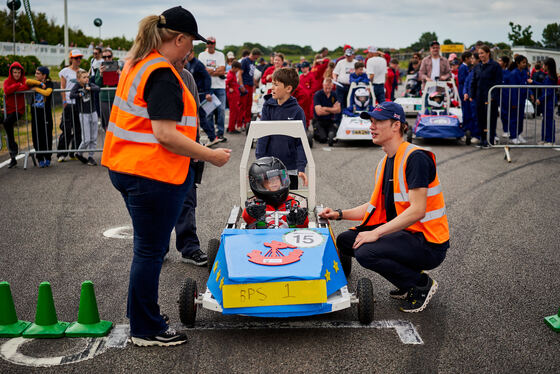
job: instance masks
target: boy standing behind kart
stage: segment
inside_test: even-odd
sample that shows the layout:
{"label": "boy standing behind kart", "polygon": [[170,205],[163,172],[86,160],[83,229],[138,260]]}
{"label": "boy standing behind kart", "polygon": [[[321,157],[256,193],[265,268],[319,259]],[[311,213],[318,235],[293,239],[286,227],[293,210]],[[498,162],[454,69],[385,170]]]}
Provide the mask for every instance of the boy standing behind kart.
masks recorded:
{"label": "boy standing behind kart", "polygon": [[237,79],[237,73],[241,70],[241,65],[238,61],[234,61],[227,75],[226,82],[226,90],[227,100],[229,104],[229,119],[227,131],[230,133],[239,133],[242,126],[240,103],[240,98],[241,96],[239,83]]}
{"label": "boy standing behind kart", "polygon": [[78,84],[72,87],[70,94],[70,98],[75,99],[78,108],[82,135],[82,141],[78,149],[83,150],[90,149],[89,156],[87,159],[79,153],[75,153],[76,157],[83,163],[92,166],[98,165],[93,158],[93,154],[92,150],[96,147],[97,143],[98,125],[98,117],[92,101],[92,92],[99,92],[99,87],[93,83],[89,83],[88,72],[82,69],[78,69],[77,76]]}
{"label": "boy standing behind kart", "polygon": [[[304,123],[306,122],[304,111],[298,104],[296,99],[291,95],[299,83],[299,78],[296,70],[292,68],[280,68],[274,72],[272,80],[272,97],[266,94],[261,117],[261,121],[294,120],[300,120]],[[258,139],[255,154],[257,159],[268,156],[272,156],[280,159],[287,168],[290,179],[290,189],[294,190],[298,189],[298,177],[302,177],[303,185],[307,187],[307,177],[304,171],[307,163],[301,140],[283,135],[272,135],[264,137]]]}

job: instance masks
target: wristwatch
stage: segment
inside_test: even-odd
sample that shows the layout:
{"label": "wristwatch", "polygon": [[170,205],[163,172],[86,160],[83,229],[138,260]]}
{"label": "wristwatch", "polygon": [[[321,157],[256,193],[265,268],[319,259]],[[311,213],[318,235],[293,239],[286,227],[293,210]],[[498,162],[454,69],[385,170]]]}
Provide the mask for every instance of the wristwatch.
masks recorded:
{"label": "wristwatch", "polygon": [[342,211],[341,209],[337,209],[334,211],[338,212],[338,218],[337,216],[336,220],[341,220],[343,215]]}

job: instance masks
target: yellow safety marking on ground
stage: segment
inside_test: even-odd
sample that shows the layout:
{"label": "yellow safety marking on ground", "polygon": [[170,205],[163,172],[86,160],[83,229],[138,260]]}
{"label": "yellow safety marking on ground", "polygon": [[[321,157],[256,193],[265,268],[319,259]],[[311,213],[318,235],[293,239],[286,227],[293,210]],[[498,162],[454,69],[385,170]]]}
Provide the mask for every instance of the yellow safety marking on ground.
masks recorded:
{"label": "yellow safety marking on ground", "polygon": [[276,282],[244,284],[229,284],[223,285],[223,304],[224,308],[235,308],[264,306],[324,303],[327,301],[326,287],[326,281],[322,279],[317,280]]}

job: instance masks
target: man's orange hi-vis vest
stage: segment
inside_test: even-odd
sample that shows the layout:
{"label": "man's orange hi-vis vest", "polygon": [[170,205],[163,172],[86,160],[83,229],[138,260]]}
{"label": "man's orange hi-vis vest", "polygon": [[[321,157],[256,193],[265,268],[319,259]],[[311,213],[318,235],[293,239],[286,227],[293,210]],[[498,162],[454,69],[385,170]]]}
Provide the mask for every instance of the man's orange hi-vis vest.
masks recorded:
{"label": "man's orange hi-vis vest", "polygon": [[173,153],[163,147],[154,136],[147,109],[147,104],[144,98],[144,91],[146,83],[151,73],[158,68],[170,68],[179,81],[182,88],[182,95],[184,107],[181,121],[176,123],[176,127],[179,132],[192,140],[196,140],[197,124],[197,113],[196,102],[181,78],[170,63],[159,53],[154,51],[134,66],[127,62],[120,77],[111,113],[104,145],[102,160],[102,165],[107,167],[112,171],[136,175],[176,185],[184,183],[188,173],[190,158]]}
{"label": "man's orange hi-vis vest", "polygon": [[[434,181],[428,185],[426,212],[424,218],[405,229],[411,232],[422,232],[428,242],[435,243],[443,243],[449,240],[449,230],[444,199],[436,169],[436,175]],[[410,206],[406,176],[405,172],[408,158],[412,152],[417,151],[422,149],[408,142],[403,142],[399,147],[395,156],[394,162],[393,179],[393,190],[395,207],[397,215],[399,215]],[[368,226],[381,224],[387,222],[385,206],[382,192],[383,176],[387,158],[387,154],[377,166],[376,171],[375,187],[368,207],[360,226]],[[435,157],[433,153],[423,150],[431,156],[435,164]],[[391,193],[389,190],[385,193]]]}

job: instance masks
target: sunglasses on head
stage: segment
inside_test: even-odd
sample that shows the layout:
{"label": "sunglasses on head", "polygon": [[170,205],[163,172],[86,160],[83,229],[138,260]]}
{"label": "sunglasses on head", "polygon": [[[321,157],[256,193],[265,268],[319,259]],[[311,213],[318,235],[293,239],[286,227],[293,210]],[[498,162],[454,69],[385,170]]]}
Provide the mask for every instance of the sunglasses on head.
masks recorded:
{"label": "sunglasses on head", "polygon": [[77,57],[73,57],[73,59],[80,60],[83,58],[80,56]]}

